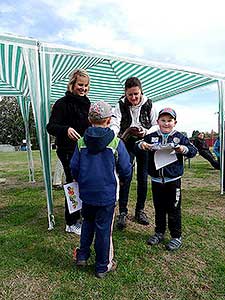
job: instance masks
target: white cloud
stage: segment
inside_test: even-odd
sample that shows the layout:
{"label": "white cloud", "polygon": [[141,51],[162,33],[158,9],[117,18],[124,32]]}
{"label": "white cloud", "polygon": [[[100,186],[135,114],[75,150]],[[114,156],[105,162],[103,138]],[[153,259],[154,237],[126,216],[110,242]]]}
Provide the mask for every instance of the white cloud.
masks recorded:
{"label": "white cloud", "polygon": [[96,22],[96,24],[91,26],[84,21],[79,29],[69,29],[65,31],[61,31],[57,34],[62,40],[66,39],[73,42],[75,44],[79,43],[80,44],[86,45],[87,50],[96,49],[101,49],[103,52],[108,51],[108,53],[122,53],[120,54],[127,53],[135,53],[140,56],[143,55],[142,48],[137,45],[133,44],[129,41],[125,39],[119,39],[116,35],[113,29],[106,24],[100,22]]}
{"label": "white cloud", "polygon": [[0,13],[3,13],[1,14],[6,13],[11,13],[15,11],[15,7],[11,5],[5,3],[1,3],[0,6]]}
{"label": "white cloud", "polygon": [[52,0],[42,0],[41,2],[46,4],[54,9],[54,13],[58,15],[58,16],[71,21],[76,19],[75,17],[77,12],[81,9],[82,1],[78,0],[74,1],[75,0],[62,0],[58,1]]}

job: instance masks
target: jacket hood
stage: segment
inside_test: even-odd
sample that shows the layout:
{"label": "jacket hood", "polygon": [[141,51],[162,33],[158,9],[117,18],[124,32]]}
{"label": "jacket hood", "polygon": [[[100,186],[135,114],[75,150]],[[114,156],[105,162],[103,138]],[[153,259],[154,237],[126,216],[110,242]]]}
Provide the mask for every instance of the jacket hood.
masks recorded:
{"label": "jacket hood", "polygon": [[114,133],[110,128],[96,127],[89,127],[85,132],[84,137],[84,141],[90,153],[95,154],[96,154],[104,150],[108,144],[112,141],[114,137]]}

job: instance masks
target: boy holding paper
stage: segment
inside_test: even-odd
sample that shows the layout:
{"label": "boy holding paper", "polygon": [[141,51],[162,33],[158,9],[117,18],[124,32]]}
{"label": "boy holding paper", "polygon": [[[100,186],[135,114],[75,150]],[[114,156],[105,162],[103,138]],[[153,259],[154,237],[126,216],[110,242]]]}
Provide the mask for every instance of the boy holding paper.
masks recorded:
{"label": "boy holding paper", "polygon": [[79,139],[71,161],[71,169],[73,178],[78,182],[80,198],[82,201],[82,213],[83,221],[80,242],[80,247],[76,252],[76,266],[86,266],[90,255],[90,247],[95,235],[95,241],[94,246],[96,254],[95,275],[99,278],[103,278],[108,272],[112,271],[117,267],[113,257],[112,232],[115,206],[117,198],[119,185],[119,179],[121,184],[130,180],[132,170],[129,155],[122,140],[119,139],[109,127],[112,114],[112,109],[110,105],[103,101],[99,101],[91,105],[88,117],[92,126],[85,131],[83,138]]}
{"label": "boy holding paper", "polygon": [[170,232],[171,239],[166,246],[166,249],[171,251],[179,249],[182,244],[181,229],[181,177],[183,174],[184,169],[183,164],[183,156],[190,158],[196,156],[197,150],[194,145],[190,143],[189,139],[179,132],[174,129],[177,122],[176,119],[176,112],[170,108],[164,108],[159,112],[158,119],[159,130],[145,136],[145,138],[138,144],[138,148],[144,150],[149,150],[149,166],[148,170],[152,180],[152,186],[153,202],[155,210],[155,234],[149,238],[147,243],[150,245],[156,245],[163,241],[166,228],[166,221],[168,215],[168,228]]}

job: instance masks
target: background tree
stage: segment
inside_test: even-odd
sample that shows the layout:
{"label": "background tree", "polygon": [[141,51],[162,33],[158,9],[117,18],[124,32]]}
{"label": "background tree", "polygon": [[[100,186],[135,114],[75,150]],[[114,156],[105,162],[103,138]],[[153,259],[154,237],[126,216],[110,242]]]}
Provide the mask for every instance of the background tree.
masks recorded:
{"label": "background tree", "polygon": [[[21,144],[23,139],[25,139],[25,131],[24,124],[21,112],[16,97],[2,97],[0,101],[0,126],[1,130],[0,139],[0,144],[10,144],[16,146]],[[33,147],[34,150],[37,146],[37,141],[36,137],[35,126],[32,112],[31,110],[30,115],[29,126],[31,139]]]}

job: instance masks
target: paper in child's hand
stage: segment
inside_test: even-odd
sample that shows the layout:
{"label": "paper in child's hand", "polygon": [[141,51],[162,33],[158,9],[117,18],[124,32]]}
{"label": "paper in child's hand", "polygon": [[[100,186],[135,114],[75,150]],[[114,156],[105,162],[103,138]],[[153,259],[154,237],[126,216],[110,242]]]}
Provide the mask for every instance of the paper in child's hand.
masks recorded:
{"label": "paper in child's hand", "polygon": [[76,182],[72,182],[67,184],[66,184],[62,187],[64,187],[64,190],[67,201],[69,212],[71,214],[81,209],[82,207],[82,202],[79,197],[79,190],[78,183]]}
{"label": "paper in child's hand", "polygon": [[174,148],[171,147],[171,144],[170,146],[162,147],[155,152],[154,155],[154,159],[156,170],[157,170],[174,162],[177,160],[177,157],[175,153]]}

